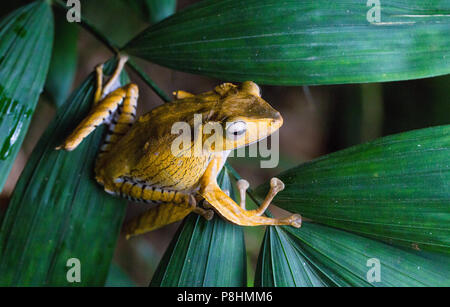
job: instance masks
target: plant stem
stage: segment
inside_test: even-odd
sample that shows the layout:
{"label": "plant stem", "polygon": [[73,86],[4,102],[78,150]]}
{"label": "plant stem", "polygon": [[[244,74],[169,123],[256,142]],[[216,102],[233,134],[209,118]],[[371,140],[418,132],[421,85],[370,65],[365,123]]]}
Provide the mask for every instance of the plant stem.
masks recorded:
{"label": "plant stem", "polygon": [[[109,50],[115,54],[119,54],[119,50],[118,46],[110,40],[98,30],[88,21],[84,18],[81,15],[81,25],[90,33],[94,36],[106,46]],[[68,8],[65,3],[61,0],[53,0],[53,4],[61,9],[66,12],[68,12]]]}
{"label": "plant stem", "polygon": [[127,63],[129,67],[133,69],[146,84],[153,89],[153,90],[164,102],[168,102],[171,100],[170,99],[165,92],[158,87],[153,80],[151,80],[149,76],[144,72],[134,60],[130,58]]}

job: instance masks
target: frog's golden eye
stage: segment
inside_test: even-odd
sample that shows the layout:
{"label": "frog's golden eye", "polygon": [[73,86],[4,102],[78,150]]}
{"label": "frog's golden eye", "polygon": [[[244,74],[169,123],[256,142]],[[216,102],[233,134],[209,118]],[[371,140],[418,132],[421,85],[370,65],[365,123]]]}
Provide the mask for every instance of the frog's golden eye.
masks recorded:
{"label": "frog's golden eye", "polygon": [[228,136],[235,138],[236,138],[243,135],[247,130],[247,126],[246,122],[242,121],[235,121],[237,122],[227,123],[226,131]]}

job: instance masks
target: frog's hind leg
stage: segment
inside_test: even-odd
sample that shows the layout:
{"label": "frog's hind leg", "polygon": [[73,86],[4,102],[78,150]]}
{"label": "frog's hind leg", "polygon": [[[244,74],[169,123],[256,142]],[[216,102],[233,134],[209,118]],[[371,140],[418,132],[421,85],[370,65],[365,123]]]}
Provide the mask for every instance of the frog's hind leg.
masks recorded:
{"label": "frog's hind leg", "polygon": [[129,129],[133,124],[136,118],[136,112],[138,96],[138,87],[134,84],[130,84],[122,88],[117,89],[107,96],[104,100],[99,102],[98,106],[106,105],[103,109],[108,114],[101,114],[107,116],[103,122],[108,125],[108,130],[103,144],[100,149],[98,159],[101,159],[120,138],[127,133]]}
{"label": "frog's hind leg", "polygon": [[198,207],[195,199],[191,194],[188,201],[179,204],[173,203],[167,203],[161,204],[146,211],[125,224],[124,229],[127,239],[133,236],[145,233],[160,228],[164,226],[181,220],[192,212],[199,214],[208,220],[212,219],[214,212],[211,210],[206,210]]}
{"label": "frog's hind leg", "polygon": [[[103,73],[101,65],[97,67],[97,88],[94,97],[94,102],[93,107],[90,112],[74,130],[64,142],[55,149],[64,149],[70,151],[76,148],[82,141],[86,137],[100,125],[105,124],[109,124],[109,135],[106,145],[114,143],[122,135],[127,131],[129,127],[134,121],[138,95],[138,88],[136,84],[131,84],[118,88],[112,92],[108,93],[113,85],[117,83],[121,72],[127,59],[126,57],[121,57],[113,75],[104,87],[102,85]],[[105,151],[108,146],[104,146]]]}

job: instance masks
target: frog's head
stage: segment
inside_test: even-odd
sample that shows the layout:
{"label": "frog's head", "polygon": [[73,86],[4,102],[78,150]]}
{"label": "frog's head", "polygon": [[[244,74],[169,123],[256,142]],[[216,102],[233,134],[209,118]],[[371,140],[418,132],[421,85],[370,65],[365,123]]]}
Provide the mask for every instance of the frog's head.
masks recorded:
{"label": "frog's head", "polygon": [[225,83],[216,87],[214,91],[219,97],[218,103],[214,109],[211,119],[221,124],[223,133],[223,145],[226,150],[230,150],[256,142],[265,138],[279,129],[284,122],[279,112],[269,105],[266,101],[261,98],[260,88],[254,82],[246,81],[239,86],[229,83]]}

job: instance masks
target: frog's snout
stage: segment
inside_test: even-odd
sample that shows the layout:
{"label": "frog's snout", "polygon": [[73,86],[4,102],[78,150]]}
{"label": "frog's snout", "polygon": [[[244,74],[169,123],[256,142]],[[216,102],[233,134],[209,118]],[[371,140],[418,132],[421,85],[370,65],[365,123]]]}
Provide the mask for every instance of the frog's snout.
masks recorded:
{"label": "frog's snout", "polygon": [[272,118],[272,126],[276,129],[280,128],[281,127],[283,123],[283,119],[280,113],[281,112],[275,111]]}
{"label": "frog's snout", "polygon": [[274,117],[274,121],[281,121],[282,123],[283,119],[280,112],[276,111],[274,114],[273,119]]}

